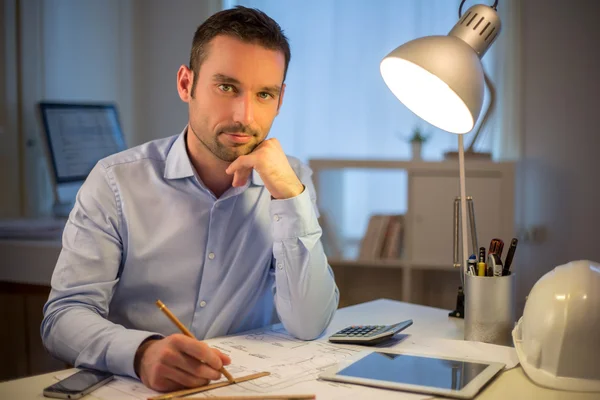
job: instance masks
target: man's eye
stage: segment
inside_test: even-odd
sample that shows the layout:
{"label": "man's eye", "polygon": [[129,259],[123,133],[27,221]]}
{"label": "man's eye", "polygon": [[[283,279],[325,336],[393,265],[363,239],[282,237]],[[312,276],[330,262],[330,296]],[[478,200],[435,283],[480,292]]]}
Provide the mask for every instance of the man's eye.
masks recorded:
{"label": "man's eye", "polygon": [[226,92],[233,92],[233,86],[225,84],[221,84],[218,86],[221,91]]}
{"label": "man's eye", "polygon": [[273,96],[269,93],[265,92],[261,92],[257,95],[262,99],[266,99],[273,98]]}

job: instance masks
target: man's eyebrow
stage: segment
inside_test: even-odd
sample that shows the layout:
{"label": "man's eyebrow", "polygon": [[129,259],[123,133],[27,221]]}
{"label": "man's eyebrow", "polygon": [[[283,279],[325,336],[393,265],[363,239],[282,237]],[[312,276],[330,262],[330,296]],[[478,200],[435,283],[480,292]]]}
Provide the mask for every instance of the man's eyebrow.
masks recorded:
{"label": "man's eyebrow", "polygon": [[[222,83],[229,84],[241,85],[241,82],[235,78],[222,74],[218,73],[213,75],[213,81]],[[260,89],[262,91],[273,93],[274,95],[279,96],[281,92],[281,86],[277,85],[270,86],[265,86]]]}
{"label": "man's eyebrow", "polygon": [[279,96],[281,92],[281,87],[279,86],[273,85],[275,86],[266,86],[261,89],[261,91],[269,92],[274,94],[275,96]]}
{"label": "man's eyebrow", "polygon": [[238,80],[232,77],[222,74],[218,73],[213,75],[213,81],[214,81],[231,84],[238,84],[242,83]]}

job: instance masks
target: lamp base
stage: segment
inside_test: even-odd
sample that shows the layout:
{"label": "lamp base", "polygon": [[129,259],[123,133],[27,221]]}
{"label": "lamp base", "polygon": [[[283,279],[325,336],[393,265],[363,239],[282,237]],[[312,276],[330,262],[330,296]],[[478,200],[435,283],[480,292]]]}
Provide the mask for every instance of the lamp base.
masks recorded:
{"label": "lamp base", "polygon": [[[492,153],[485,152],[465,151],[464,153],[465,159],[474,160],[492,160]],[[458,151],[449,151],[444,153],[444,160],[454,160],[458,159]]]}
{"label": "lamp base", "polygon": [[456,309],[450,312],[448,316],[458,318],[464,319],[464,300],[465,295],[464,294],[463,287],[459,286],[457,295],[456,308]]}

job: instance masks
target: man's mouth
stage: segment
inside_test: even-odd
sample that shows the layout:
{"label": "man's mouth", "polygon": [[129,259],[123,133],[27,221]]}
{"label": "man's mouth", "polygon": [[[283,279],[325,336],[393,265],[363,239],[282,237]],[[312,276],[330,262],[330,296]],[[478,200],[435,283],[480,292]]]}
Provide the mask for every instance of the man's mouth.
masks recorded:
{"label": "man's mouth", "polygon": [[241,144],[249,142],[252,138],[252,136],[244,133],[238,132],[224,132],[223,134],[228,141],[235,143]]}

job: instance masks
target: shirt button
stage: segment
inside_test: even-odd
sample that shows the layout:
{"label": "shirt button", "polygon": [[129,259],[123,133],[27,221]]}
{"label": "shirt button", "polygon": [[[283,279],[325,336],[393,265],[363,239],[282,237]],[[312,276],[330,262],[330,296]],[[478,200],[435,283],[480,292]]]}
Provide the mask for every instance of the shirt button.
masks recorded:
{"label": "shirt button", "polygon": [[206,302],[205,301],[201,301],[200,303],[200,307],[204,308],[206,306]]}
{"label": "shirt button", "polygon": [[282,262],[278,262],[277,265],[277,266],[281,271],[283,268],[283,264]]}
{"label": "shirt button", "polygon": [[211,261],[212,260],[215,258],[215,254],[211,252],[212,253],[209,253],[208,257]]}
{"label": "shirt button", "polygon": [[280,216],[279,215],[275,215],[274,218],[275,221],[279,221],[280,220]]}

